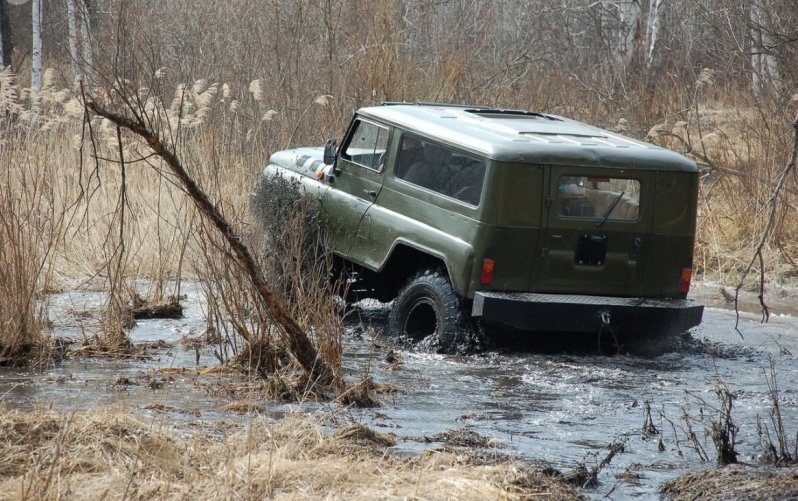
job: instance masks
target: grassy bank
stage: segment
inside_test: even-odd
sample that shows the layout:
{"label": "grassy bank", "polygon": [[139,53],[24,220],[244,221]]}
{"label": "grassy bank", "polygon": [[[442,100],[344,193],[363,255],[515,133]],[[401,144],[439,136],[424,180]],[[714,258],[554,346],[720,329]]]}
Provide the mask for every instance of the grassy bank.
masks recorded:
{"label": "grassy bank", "polygon": [[573,499],[578,495],[571,487],[512,462],[482,463],[465,453],[429,452],[418,458],[399,458],[386,451],[393,438],[375,433],[359,425],[344,426],[331,435],[325,433],[320,422],[309,416],[293,416],[277,422],[255,417],[247,426],[202,431],[192,434],[174,432],[161,422],[142,423],[121,412],[99,410],[88,414],[63,414],[51,412],[21,412],[0,408],[0,499],[105,499],[109,497],[140,499],[314,499],[325,498],[348,499],[528,499],[535,496],[550,499]]}

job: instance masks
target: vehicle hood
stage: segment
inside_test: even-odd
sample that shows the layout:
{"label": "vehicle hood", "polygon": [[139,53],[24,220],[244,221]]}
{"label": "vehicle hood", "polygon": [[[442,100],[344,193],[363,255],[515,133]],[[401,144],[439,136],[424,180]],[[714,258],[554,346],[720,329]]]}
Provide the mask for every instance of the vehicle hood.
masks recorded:
{"label": "vehicle hood", "polygon": [[323,157],[324,151],[323,147],[303,147],[279,151],[271,155],[269,162],[270,165],[274,165],[300,173],[310,177],[314,177],[316,171],[323,163]]}

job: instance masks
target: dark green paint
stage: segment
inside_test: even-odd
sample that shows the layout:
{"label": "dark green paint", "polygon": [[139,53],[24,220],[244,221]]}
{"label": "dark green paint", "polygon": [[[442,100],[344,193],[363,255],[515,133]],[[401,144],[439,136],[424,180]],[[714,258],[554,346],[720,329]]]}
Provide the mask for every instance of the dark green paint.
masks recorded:
{"label": "dark green paint", "polygon": [[[280,173],[300,178],[308,191],[320,195],[332,233],[331,246],[336,253],[377,273],[387,265],[396,246],[408,246],[443,260],[456,292],[465,298],[473,298],[476,291],[539,292],[624,297],[682,298],[678,288],[682,269],[691,267],[695,225],[698,172],[695,163],[671,151],[560,117],[533,115],[514,116],[466,111],[463,107],[424,105],[392,105],[359,109],[357,117],[388,127],[391,135],[383,169],[375,171],[337,157],[335,170],[327,166],[325,179],[318,181],[310,162],[322,159],[322,148],[291,150],[274,154],[264,174]],[[405,132],[484,160],[487,167],[480,206],[475,207],[409,183],[393,176],[401,137]],[[622,177],[640,180],[639,217],[634,221],[609,220],[597,227],[596,219],[563,218],[556,210],[557,180],[560,175]],[[606,259],[601,266],[577,266],[574,261],[575,249],[585,234],[607,239]],[[491,286],[480,286],[482,258],[495,259],[495,274]],[[298,165],[296,159],[309,154],[312,158]],[[347,147],[346,136],[338,151]]]}

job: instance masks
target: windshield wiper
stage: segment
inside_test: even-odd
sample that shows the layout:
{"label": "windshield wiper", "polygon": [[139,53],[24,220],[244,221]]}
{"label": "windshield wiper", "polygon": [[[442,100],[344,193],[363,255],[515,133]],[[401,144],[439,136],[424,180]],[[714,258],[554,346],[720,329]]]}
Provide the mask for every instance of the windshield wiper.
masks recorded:
{"label": "windshield wiper", "polygon": [[601,227],[608,219],[610,215],[625,194],[625,191],[622,191],[614,201],[610,205],[601,219],[596,225],[597,228]]}

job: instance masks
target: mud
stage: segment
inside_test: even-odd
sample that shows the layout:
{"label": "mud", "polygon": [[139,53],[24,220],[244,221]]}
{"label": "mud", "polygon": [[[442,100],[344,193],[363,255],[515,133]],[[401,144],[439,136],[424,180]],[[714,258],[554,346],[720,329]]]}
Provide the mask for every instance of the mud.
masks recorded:
{"label": "mud", "polygon": [[[597,471],[595,486],[583,491],[592,498],[608,495],[615,499],[657,496],[662,485],[689,473],[714,468],[714,449],[708,430],[717,415],[716,382],[723,381],[734,395],[732,416],[738,430],[736,447],[741,461],[757,464],[763,451],[756,425],[758,416],[768,423],[772,402],[765,376],[772,359],[776,367],[780,408],[788,437],[794,437],[798,420],[798,390],[791,382],[798,379],[798,308],[792,291],[782,292],[771,304],[771,321],[761,324],[755,297],[746,295],[738,333],[734,329],[737,318],[715,285],[697,287],[697,297],[709,304],[703,324],[688,335],[668,341],[645,355],[622,349],[614,356],[599,353],[593,339],[582,340],[572,349],[552,353],[535,350],[535,338],[524,339],[524,352],[500,348],[479,355],[447,356],[409,350],[379,336],[387,317],[387,308],[377,303],[363,303],[345,338],[344,370],[349,381],[368,380],[358,398],[368,396],[379,406],[357,406],[354,398],[344,412],[348,418],[394,440],[390,449],[401,455],[419,456],[431,450],[466,448],[494,458],[513,458],[548,471],[566,475],[583,470],[593,472],[608,455],[613,445],[623,441],[625,447]],[[341,411],[341,405],[311,401],[289,404],[265,398],[261,387],[246,382],[241,376],[218,370],[212,346],[189,342],[205,335],[203,306],[197,285],[183,284],[183,319],[140,320],[130,334],[134,344],[147,346],[147,358],[122,360],[72,358],[38,373],[4,368],[0,374],[0,399],[7,406],[21,409],[52,408],[65,411],[86,411],[107,406],[119,407],[140,419],[163,420],[184,433],[211,428],[220,423],[245,423],[257,414],[278,418],[295,409]],[[56,336],[79,341],[93,335],[104,299],[100,293],[69,292],[52,296],[50,317]]]}

